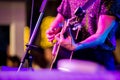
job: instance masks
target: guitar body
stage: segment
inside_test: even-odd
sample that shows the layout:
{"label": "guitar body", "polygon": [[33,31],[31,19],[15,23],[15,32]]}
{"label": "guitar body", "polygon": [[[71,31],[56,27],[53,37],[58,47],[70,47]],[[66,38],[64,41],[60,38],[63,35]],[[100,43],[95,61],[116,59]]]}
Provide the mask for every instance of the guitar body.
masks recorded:
{"label": "guitar body", "polygon": [[[83,35],[86,35],[82,33],[85,32],[85,28],[81,26],[81,23],[80,25],[78,20],[78,23],[75,23],[71,25],[69,21],[69,23],[67,22],[66,21],[61,31],[61,34],[64,35],[64,39],[65,38],[69,36],[71,36],[75,43],[77,43],[83,40],[85,36]],[[52,54],[54,55],[52,56],[56,56],[55,57],[53,61],[54,65],[53,63],[53,68],[57,68],[57,62],[61,59],[70,59],[72,53],[73,54],[75,53],[72,51],[70,51],[61,46],[59,45],[61,44],[56,43],[53,48]]]}
{"label": "guitar body", "polygon": [[[52,69],[53,68],[57,68],[57,64],[59,60],[64,59],[70,59],[72,51],[70,51],[65,48],[61,46],[59,45],[61,44],[56,43],[53,48],[53,49],[52,53],[55,58],[53,59],[55,59],[54,62]],[[64,38],[68,38],[66,37],[71,36],[75,42],[76,43],[81,41],[81,37],[80,39],[81,35],[82,35],[80,30],[81,30],[80,28],[79,33],[78,30],[79,29],[73,29],[76,27],[73,27],[72,25],[68,27],[63,27],[64,29],[62,31],[63,36],[64,34]],[[77,36],[78,37],[76,40],[76,34]],[[63,32],[64,30],[65,28],[65,32]],[[78,35],[77,35],[77,31],[78,33]],[[74,54],[74,53],[73,52],[73,54]]]}

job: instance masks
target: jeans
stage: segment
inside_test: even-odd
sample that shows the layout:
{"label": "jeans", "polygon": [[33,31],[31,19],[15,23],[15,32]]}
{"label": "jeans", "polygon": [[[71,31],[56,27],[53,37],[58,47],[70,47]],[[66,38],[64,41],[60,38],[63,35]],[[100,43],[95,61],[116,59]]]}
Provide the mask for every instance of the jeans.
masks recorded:
{"label": "jeans", "polygon": [[[77,51],[74,52],[72,58],[74,59],[83,60],[92,61],[104,66],[107,70],[115,70],[115,63],[114,58],[113,51],[104,50],[91,48],[87,48],[89,49],[85,49]],[[53,66],[53,68],[57,68],[57,64],[60,59],[69,59],[70,58],[70,54],[71,52],[61,47],[59,51],[58,55],[55,62]]]}

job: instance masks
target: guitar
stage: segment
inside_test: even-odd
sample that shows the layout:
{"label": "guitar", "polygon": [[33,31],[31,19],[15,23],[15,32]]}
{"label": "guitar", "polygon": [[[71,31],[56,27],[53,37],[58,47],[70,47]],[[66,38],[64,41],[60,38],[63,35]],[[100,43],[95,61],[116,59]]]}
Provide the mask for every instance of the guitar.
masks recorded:
{"label": "guitar", "polygon": [[[86,11],[81,8],[83,7],[79,7],[75,10],[74,14],[76,15],[74,17],[70,18],[69,19],[64,21],[64,24],[60,33],[60,35],[64,35],[64,39],[65,38],[69,36],[72,38],[71,42],[71,44],[73,40],[75,43],[81,42],[79,41],[82,41],[83,35],[82,34],[82,30],[84,30],[84,27],[83,29],[81,23],[83,19],[86,12],[84,12]],[[52,67],[52,66],[56,59],[59,51],[60,49],[60,45],[62,44],[60,44],[57,42],[56,42],[53,47],[52,53],[54,57],[54,58],[51,65],[50,70]],[[70,61],[72,59],[73,51],[69,51],[71,52]],[[82,35],[82,39],[81,37]]]}
{"label": "guitar", "polygon": [[[78,36],[80,36],[81,32],[80,34],[81,27],[82,29],[80,22],[79,23],[80,20],[78,16],[74,16],[76,17],[73,17],[65,21],[64,20],[63,26],[60,32],[60,35],[64,35],[64,39],[65,38],[69,36],[72,38],[71,42],[72,40],[76,42],[75,43],[79,42],[80,40],[79,41],[80,37],[78,40]],[[58,53],[60,49],[60,45],[62,44],[60,44],[57,42],[56,42],[53,47],[52,53],[54,57],[51,65],[50,69],[52,69],[53,64],[55,61],[57,57]],[[71,54],[70,59],[72,59],[73,51],[71,51],[70,54]]]}

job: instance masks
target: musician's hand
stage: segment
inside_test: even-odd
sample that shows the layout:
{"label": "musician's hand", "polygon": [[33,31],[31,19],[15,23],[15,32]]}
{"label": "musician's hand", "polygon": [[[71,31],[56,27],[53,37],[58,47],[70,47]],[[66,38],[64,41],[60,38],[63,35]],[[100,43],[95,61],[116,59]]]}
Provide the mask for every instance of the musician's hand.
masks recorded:
{"label": "musician's hand", "polygon": [[49,42],[52,42],[54,39],[56,34],[59,33],[61,28],[59,27],[55,28],[50,28],[46,31],[46,35],[48,39]]}
{"label": "musician's hand", "polygon": [[76,49],[77,46],[70,36],[69,36],[66,38],[64,38],[64,36],[59,34],[58,33],[55,37],[57,41],[58,41],[61,46],[67,49],[72,51]]}

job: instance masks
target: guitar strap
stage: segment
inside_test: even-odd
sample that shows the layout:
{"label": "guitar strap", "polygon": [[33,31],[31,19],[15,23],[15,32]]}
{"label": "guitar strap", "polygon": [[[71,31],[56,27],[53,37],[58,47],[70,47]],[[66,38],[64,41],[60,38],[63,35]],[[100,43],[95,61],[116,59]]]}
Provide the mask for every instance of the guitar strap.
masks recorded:
{"label": "guitar strap", "polygon": [[85,10],[93,4],[96,0],[89,0],[83,5],[82,9]]}

